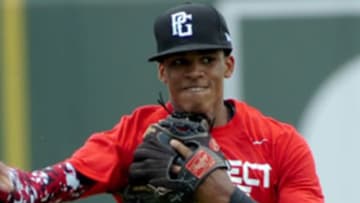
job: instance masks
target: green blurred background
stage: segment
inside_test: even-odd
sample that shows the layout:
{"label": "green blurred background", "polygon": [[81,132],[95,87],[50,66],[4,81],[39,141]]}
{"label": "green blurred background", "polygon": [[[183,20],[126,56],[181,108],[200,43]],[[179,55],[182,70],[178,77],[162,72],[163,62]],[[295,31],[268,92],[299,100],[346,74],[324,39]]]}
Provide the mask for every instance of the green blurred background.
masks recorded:
{"label": "green blurred background", "polygon": [[[166,90],[157,79],[156,64],[147,62],[147,57],[156,51],[152,33],[152,22],[158,14],[171,6],[184,1],[176,0],[28,0],[1,0],[0,38],[0,75],[1,81],[0,98],[0,158],[7,163],[30,170],[44,167],[66,158],[86,140],[91,133],[111,128],[123,114],[129,113],[137,106],[156,102],[160,91],[166,95]],[[345,2],[339,1],[339,9],[344,5],[350,11],[336,11],[336,5],[314,3],[315,7],[331,7],[335,11],[320,15],[316,12],[307,12],[305,5],[304,12],[295,15],[280,9],[283,4],[290,8],[297,8],[300,1],[291,3],[252,1],[193,1],[211,3],[218,7],[228,4],[239,4],[243,9],[231,14],[227,13],[224,17],[235,16],[236,26],[230,28],[241,34],[241,40],[235,39],[235,48],[241,51],[235,53],[241,70],[234,78],[240,81],[239,88],[228,89],[229,92],[240,92],[241,98],[269,115],[299,127],[305,110],[323,82],[349,60],[360,55],[360,9],[356,1],[352,6]],[[113,202],[111,197],[102,195],[78,202]],[[354,95],[358,95],[357,91],[358,87],[354,87]],[[272,14],[265,13],[272,10]]]}

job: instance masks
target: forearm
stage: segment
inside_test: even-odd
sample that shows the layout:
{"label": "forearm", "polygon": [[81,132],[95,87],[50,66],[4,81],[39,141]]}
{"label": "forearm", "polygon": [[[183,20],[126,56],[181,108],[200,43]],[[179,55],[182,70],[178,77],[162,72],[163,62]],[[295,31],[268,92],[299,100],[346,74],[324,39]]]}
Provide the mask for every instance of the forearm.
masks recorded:
{"label": "forearm", "polygon": [[226,172],[222,170],[218,170],[213,172],[200,186],[196,192],[195,197],[197,202],[204,203],[257,203],[250,198],[247,194],[235,186],[233,184],[230,180]]}
{"label": "forearm", "polygon": [[202,203],[202,202],[211,203],[256,203],[255,201],[244,192],[239,189],[240,188],[235,187],[230,195],[228,191],[226,191],[224,192],[219,195],[211,195],[215,193],[207,193],[209,194],[207,195],[212,197],[210,198],[205,201],[199,201]]}
{"label": "forearm", "polygon": [[91,185],[83,185],[79,179],[79,176],[71,164],[67,163],[61,163],[52,167],[48,167],[42,170],[34,171],[30,173],[15,169],[9,169],[9,176],[13,185],[13,191],[9,193],[4,192],[0,192],[0,202],[11,203],[11,202],[26,203],[58,202],[71,200],[79,198]]}

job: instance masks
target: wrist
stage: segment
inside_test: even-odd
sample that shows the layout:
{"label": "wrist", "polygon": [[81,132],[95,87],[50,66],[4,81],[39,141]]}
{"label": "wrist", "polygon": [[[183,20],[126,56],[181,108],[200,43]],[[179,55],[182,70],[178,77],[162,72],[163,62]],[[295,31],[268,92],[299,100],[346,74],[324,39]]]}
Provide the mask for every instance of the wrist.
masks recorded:
{"label": "wrist", "polygon": [[232,194],[231,194],[229,203],[255,203],[255,201],[250,198],[246,193],[242,191],[237,187],[236,187]]}
{"label": "wrist", "polygon": [[217,170],[215,171],[207,177],[205,181],[198,187],[195,194],[195,198],[196,202],[203,203],[229,203],[229,200],[231,195],[235,189],[235,187],[230,180],[225,170],[221,169],[222,170]]}

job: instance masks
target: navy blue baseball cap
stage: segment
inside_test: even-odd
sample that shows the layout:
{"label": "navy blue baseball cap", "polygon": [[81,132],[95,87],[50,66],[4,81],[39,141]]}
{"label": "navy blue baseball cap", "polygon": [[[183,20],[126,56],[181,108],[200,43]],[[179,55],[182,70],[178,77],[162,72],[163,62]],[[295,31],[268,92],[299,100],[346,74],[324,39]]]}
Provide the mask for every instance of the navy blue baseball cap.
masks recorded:
{"label": "navy blue baseball cap", "polygon": [[232,48],[231,38],[229,32],[229,31],[223,16],[214,8],[210,5],[197,3],[185,3],[167,10],[161,15],[156,18],[154,25],[154,31],[157,47],[157,53],[152,56],[147,60],[152,61],[157,61],[166,56],[177,53],[189,51],[216,49],[222,49],[231,52]]}

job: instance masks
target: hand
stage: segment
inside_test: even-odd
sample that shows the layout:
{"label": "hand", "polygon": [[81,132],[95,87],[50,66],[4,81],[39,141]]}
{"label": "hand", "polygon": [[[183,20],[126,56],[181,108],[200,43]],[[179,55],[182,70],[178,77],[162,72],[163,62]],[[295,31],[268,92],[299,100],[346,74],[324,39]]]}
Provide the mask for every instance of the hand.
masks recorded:
{"label": "hand", "polygon": [[[129,168],[129,174],[128,185],[124,190],[123,196],[126,203],[135,202],[161,202],[172,203],[193,202],[195,192],[198,188],[208,176],[218,169],[228,169],[227,163],[219,147],[209,132],[210,125],[205,116],[195,114],[179,113],[170,114],[166,119],[161,120],[157,123],[150,125],[144,134],[143,142],[138,146],[134,152],[134,158]],[[192,151],[191,156],[182,156],[169,144],[172,139],[178,140]],[[223,176],[227,178],[226,170],[222,172]],[[174,169],[178,173],[173,173]]]}
{"label": "hand", "polygon": [[[196,202],[203,203],[228,203],[231,195],[235,189],[235,187],[231,181],[228,175],[226,170],[220,168],[212,172],[197,189],[195,192],[195,196]],[[193,153],[193,151],[177,140],[174,139],[170,141],[170,145],[179,153],[186,159],[190,157]],[[174,173],[178,173],[181,171],[181,167],[177,165],[173,165],[172,170]]]}
{"label": "hand", "polygon": [[7,167],[4,163],[0,162],[0,191],[8,193],[12,191],[13,191],[14,188],[9,176],[9,167]]}

